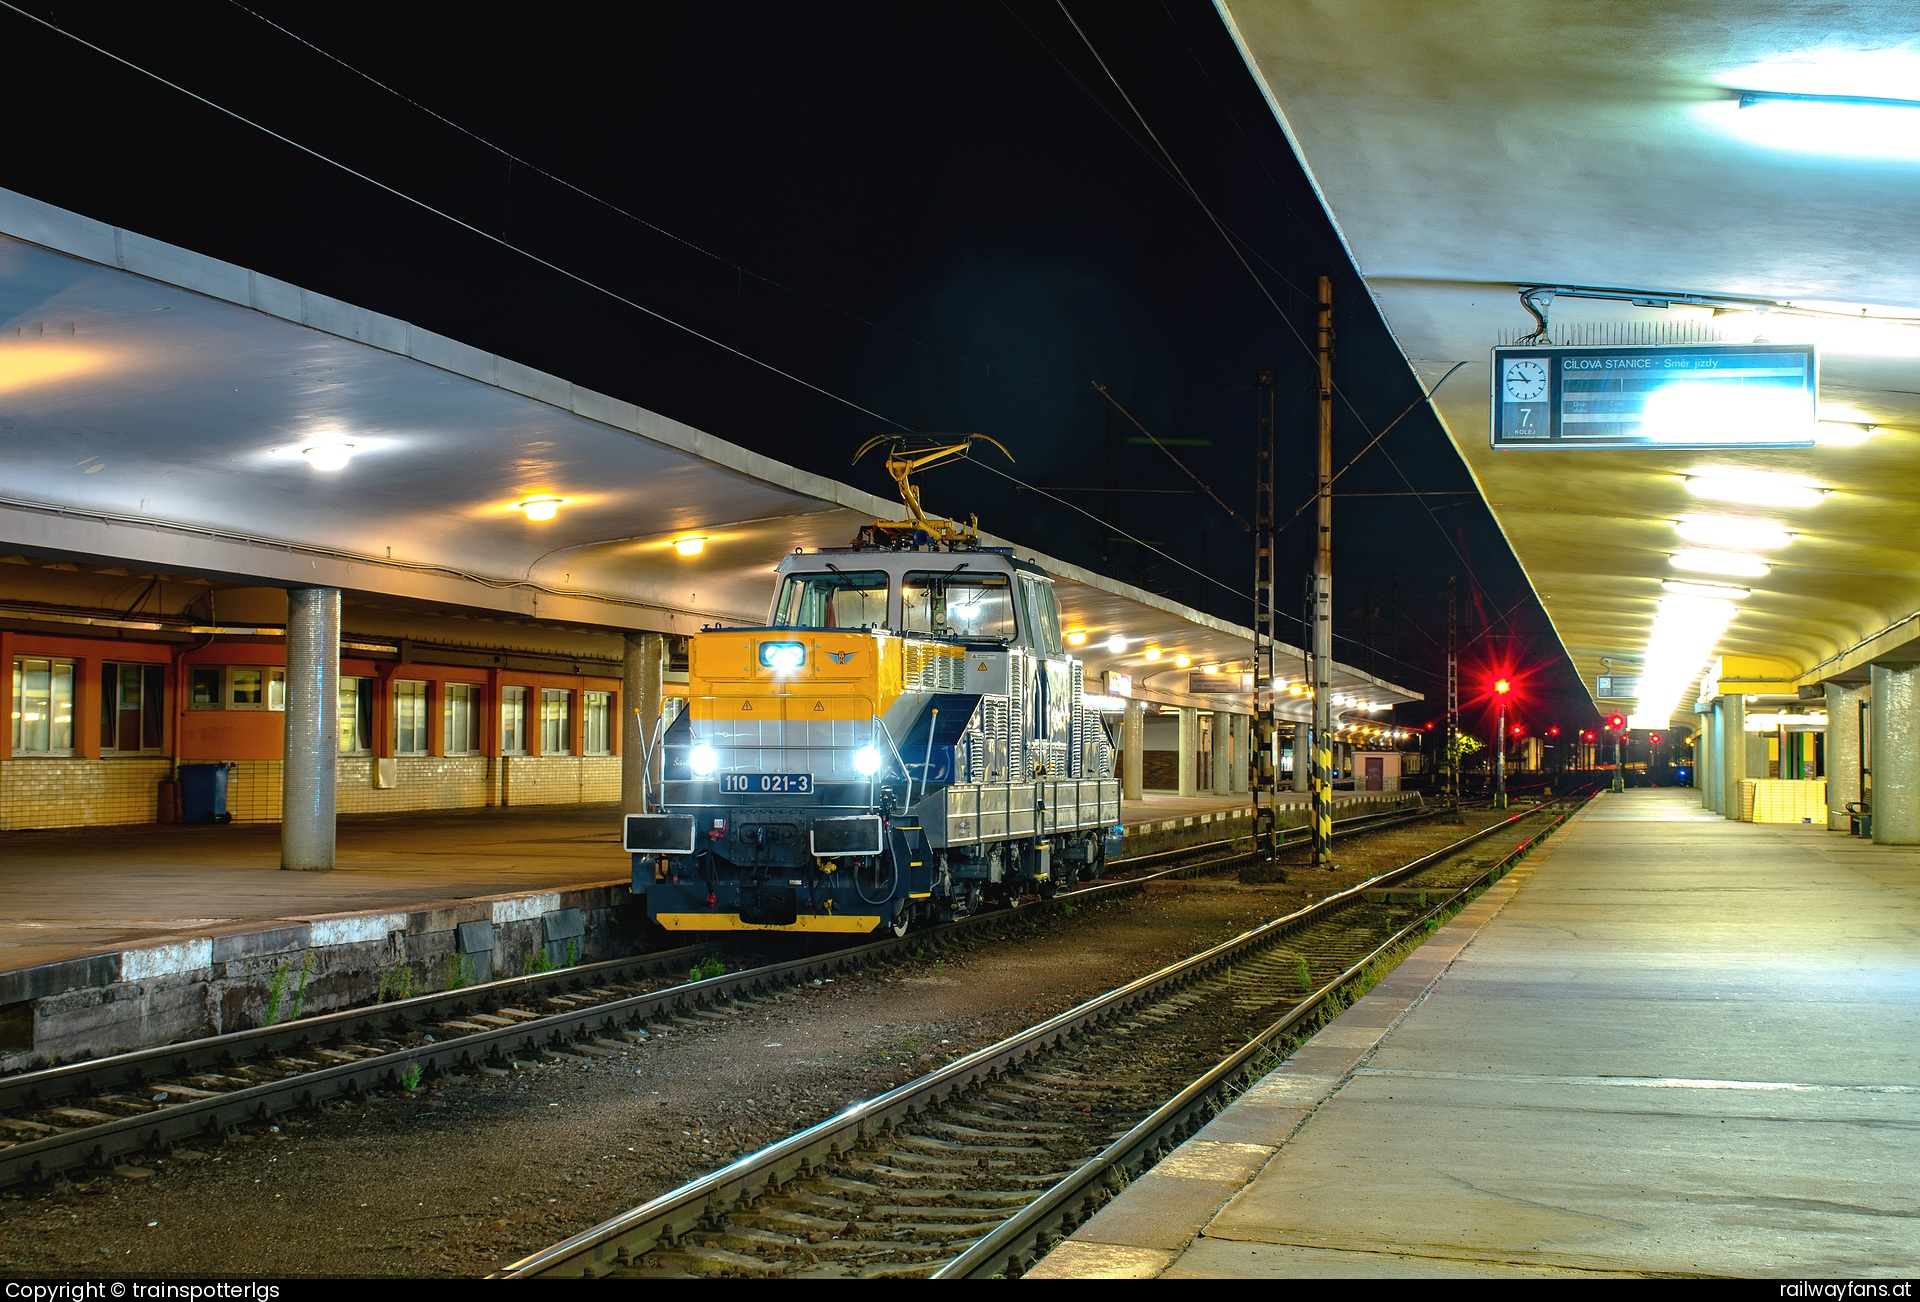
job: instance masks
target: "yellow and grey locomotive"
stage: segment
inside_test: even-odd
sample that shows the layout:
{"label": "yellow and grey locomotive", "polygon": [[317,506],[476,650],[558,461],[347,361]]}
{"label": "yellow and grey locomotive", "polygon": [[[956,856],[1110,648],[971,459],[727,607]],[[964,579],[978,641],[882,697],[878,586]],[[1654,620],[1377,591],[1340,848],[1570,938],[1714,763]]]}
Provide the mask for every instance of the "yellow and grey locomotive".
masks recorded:
{"label": "yellow and grey locomotive", "polygon": [[987,901],[1015,899],[1097,875],[1118,838],[1119,804],[1112,743],[1098,714],[1083,707],[1083,666],[1065,647],[1051,579],[1007,549],[977,546],[967,530],[931,529],[911,496],[912,522],[867,527],[852,547],[791,554],[781,562],[771,614],[764,628],[712,628],[690,637],[688,707],[663,735],[664,773],[657,810],[627,816],[627,844],[649,916],[670,931],[765,929],[856,934],[965,915]]}

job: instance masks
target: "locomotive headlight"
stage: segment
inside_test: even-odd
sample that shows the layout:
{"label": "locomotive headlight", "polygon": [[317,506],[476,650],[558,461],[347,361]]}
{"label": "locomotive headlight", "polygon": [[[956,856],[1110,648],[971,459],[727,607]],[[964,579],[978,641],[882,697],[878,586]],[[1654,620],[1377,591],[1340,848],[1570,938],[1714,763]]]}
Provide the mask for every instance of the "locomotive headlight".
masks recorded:
{"label": "locomotive headlight", "polygon": [[718,753],[708,744],[703,743],[694,747],[689,755],[688,761],[691,771],[698,776],[703,777],[710,775],[718,765]]}
{"label": "locomotive headlight", "polygon": [[870,777],[878,771],[881,765],[881,758],[877,750],[870,744],[860,748],[853,757],[853,765],[861,775]]}
{"label": "locomotive headlight", "polygon": [[778,672],[793,672],[801,668],[805,661],[805,646],[799,642],[764,642],[759,645],[758,657],[760,665]]}

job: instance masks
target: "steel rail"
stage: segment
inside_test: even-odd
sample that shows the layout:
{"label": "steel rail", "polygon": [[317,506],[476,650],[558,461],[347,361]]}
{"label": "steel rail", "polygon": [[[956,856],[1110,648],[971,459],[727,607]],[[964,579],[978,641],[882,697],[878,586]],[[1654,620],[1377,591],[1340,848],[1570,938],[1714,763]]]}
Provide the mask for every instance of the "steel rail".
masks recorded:
{"label": "steel rail", "polygon": [[1572,815],[1563,812],[1549,825],[1515,847],[1494,864],[1421,914],[1189,1085],[1098,1154],[999,1225],[934,1274],[935,1279],[982,1278],[1021,1272],[1051,1249],[1052,1243],[1089,1217],[1132,1178],[1151,1168],[1178,1144],[1200,1130],[1219,1110],[1220,1097],[1265,1075],[1274,1064],[1276,1043],[1297,1033],[1322,1014],[1333,995],[1361,977],[1369,967],[1426,928],[1431,921],[1463,905],[1469,896],[1493,883]]}
{"label": "steel rail", "polygon": [[[595,1003],[590,1006],[394,1050],[213,1094],[165,1103],[153,1111],[92,1124],[0,1148],[0,1187],[52,1177],[79,1166],[105,1167],[120,1156],[220,1134],[239,1124],[262,1121],[288,1109],[385,1086],[397,1087],[414,1068],[425,1078],[513,1055],[566,1051],[570,1041],[620,1033],[624,1027],[865,967],[931,944],[936,950],[982,933],[1022,926],[1070,907],[1128,896],[1152,880],[1234,867],[1241,859],[1228,856],[1091,885],[1017,908],[980,913],[924,931]],[[0,1078],[0,1110],[27,1111],[125,1090],[147,1090],[151,1081],[229,1069],[241,1060],[276,1055],[298,1058],[316,1048],[419,1021],[458,1020],[467,1009],[558,993],[591,993],[582,976],[640,975],[718,951],[711,943],[437,993]],[[1345,819],[1345,835],[1378,829],[1382,814]],[[1161,854],[1192,854],[1211,847],[1201,845]]]}
{"label": "steel rail", "polygon": [[594,983],[647,977],[685,968],[722,948],[717,942],[706,943],[481,983],[460,988],[332,1012],[268,1026],[250,1028],[0,1077],[0,1114],[53,1105],[60,1100],[144,1086],[148,1080],[217,1069],[238,1060],[276,1052],[293,1053],[308,1045],[380,1030],[396,1021],[425,1021],[438,1017],[458,1017],[479,1003],[505,1003],[579,992]]}
{"label": "steel rail", "polygon": [[755,1198],[809,1172],[894,1124],[940,1103],[973,1084],[994,1078],[1081,1032],[1196,979],[1346,908],[1368,891],[1398,882],[1561,802],[1557,800],[1516,814],[1416,859],[1110,991],[876,1097],[854,1104],[840,1113],[509,1266],[501,1273],[507,1277],[560,1276],[590,1277],[630,1262],[634,1257],[695,1230],[744,1199]]}

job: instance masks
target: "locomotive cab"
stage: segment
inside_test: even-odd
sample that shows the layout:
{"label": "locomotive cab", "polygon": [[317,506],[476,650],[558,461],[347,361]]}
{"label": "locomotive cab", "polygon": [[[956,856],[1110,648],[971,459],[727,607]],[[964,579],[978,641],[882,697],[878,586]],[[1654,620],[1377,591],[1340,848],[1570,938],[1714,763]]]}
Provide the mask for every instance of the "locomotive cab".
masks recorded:
{"label": "locomotive cab", "polygon": [[635,892],[645,894],[649,916],[671,931],[770,929],[818,932],[905,931],[913,920],[958,917],[991,900],[1042,892],[1100,871],[1120,807],[1113,748],[1097,715],[1084,707],[1082,664],[1066,652],[1050,578],[1006,549],[927,542],[925,533],[891,544],[868,529],[860,546],[792,554],[781,561],[768,621],[758,628],[708,628],[690,638],[688,706],[662,737],[665,772],[650,810],[627,816]]}

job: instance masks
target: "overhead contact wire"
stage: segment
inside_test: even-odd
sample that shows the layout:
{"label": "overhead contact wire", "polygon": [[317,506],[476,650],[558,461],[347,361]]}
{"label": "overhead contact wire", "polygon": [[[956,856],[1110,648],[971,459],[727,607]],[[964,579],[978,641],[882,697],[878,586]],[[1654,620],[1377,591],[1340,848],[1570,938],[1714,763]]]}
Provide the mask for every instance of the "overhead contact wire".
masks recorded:
{"label": "overhead contact wire", "polygon": [[909,426],[707,334],[416,197],[248,117],[6,0],[0,0],[0,6],[251,128],[504,249],[517,254],[572,281],[842,405],[906,432]]}

